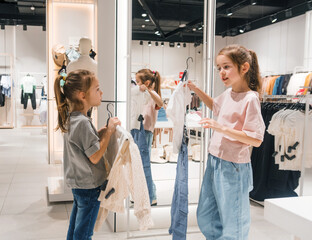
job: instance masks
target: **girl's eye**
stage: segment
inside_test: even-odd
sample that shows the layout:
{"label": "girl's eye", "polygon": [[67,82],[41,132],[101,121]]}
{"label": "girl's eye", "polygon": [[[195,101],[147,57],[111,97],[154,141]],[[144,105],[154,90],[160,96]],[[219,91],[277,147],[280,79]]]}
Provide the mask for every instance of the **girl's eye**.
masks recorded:
{"label": "girl's eye", "polygon": [[221,71],[221,68],[219,67],[216,69],[219,71]]}

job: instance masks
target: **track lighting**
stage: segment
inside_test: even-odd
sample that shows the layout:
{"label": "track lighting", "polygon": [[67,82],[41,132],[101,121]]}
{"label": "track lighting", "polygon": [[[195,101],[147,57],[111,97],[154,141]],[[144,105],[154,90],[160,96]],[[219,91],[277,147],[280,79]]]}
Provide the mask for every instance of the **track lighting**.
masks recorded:
{"label": "track lighting", "polygon": [[183,47],[185,48],[186,47],[186,43],[183,43]]}
{"label": "track lighting", "polygon": [[148,46],[151,46],[151,41],[148,41]]}
{"label": "track lighting", "polygon": [[32,5],[30,8],[30,10],[34,11],[35,9],[36,8]]}
{"label": "track lighting", "polygon": [[27,31],[27,25],[25,23],[23,26],[23,30],[26,31]]}
{"label": "track lighting", "polygon": [[158,46],[159,45],[158,42],[155,42],[155,46]]}
{"label": "track lighting", "polygon": [[3,24],[1,24],[1,30],[5,30],[5,25]]}
{"label": "track lighting", "polygon": [[139,44],[142,45],[143,45],[143,41],[141,40]]}
{"label": "track lighting", "polygon": [[180,46],[180,43],[177,43],[177,48],[180,48],[181,44]]}
{"label": "track lighting", "polygon": [[251,5],[256,5],[257,3],[257,1],[255,0],[251,0]]}
{"label": "track lighting", "polygon": [[271,23],[275,23],[277,20],[277,18],[276,14],[274,14],[270,16],[270,19]]}
{"label": "track lighting", "polygon": [[174,42],[169,42],[169,47],[174,47],[175,43],[174,45]]}
{"label": "track lighting", "polygon": [[239,30],[240,33],[244,33],[245,31],[245,27],[240,27]]}
{"label": "track lighting", "polygon": [[150,21],[148,17],[146,20],[145,18],[145,22],[149,22]]}
{"label": "track lighting", "polygon": [[232,10],[229,8],[227,9],[226,10],[226,15],[228,16],[232,16],[233,14]]}
{"label": "track lighting", "polygon": [[161,42],[161,47],[164,47],[164,42]]}
{"label": "track lighting", "polygon": [[142,28],[145,28],[145,25],[143,23]]}
{"label": "track lighting", "polygon": [[148,15],[146,13],[142,13],[142,17],[146,17]]}

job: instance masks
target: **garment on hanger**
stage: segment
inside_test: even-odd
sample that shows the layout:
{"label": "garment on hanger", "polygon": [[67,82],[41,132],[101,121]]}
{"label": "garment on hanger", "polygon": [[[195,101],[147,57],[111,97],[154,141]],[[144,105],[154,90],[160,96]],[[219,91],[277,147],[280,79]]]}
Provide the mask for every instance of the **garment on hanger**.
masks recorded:
{"label": "garment on hanger", "polygon": [[275,83],[276,79],[280,76],[272,76],[269,80],[267,84],[266,91],[267,95],[272,95],[273,90]]}
{"label": "garment on hanger", "polygon": [[[253,173],[253,183],[254,189],[249,193],[250,198],[259,201],[264,201],[264,199],[272,198],[287,197],[297,196],[295,189],[299,186],[300,171],[279,170],[279,166],[275,163],[275,161],[273,153],[275,152],[274,136],[265,131],[264,138],[262,144],[258,148],[254,147],[252,151],[251,157],[251,161]],[[272,103],[261,103],[261,113],[267,130],[273,115],[281,109],[277,106],[276,109]]]}
{"label": "garment on hanger", "polygon": [[67,48],[66,53],[65,51],[68,61],[68,63],[78,59],[80,56],[79,52],[78,52],[72,47],[68,49]]}
{"label": "garment on hanger", "polygon": [[143,124],[143,117],[141,114],[138,120],[139,120],[140,125],[140,130],[136,129],[131,129],[131,134],[133,138],[139,149],[142,162],[146,181],[150,200],[150,204],[152,204],[153,196],[154,198],[153,188],[153,184],[150,159],[149,151],[149,147],[146,140],[146,135]]}
{"label": "garment on hanger", "polygon": [[182,141],[182,140],[184,121],[180,121],[184,118],[186,110],[186,106],[190,104],[191,100],[191,93],[190,89],[186,86],[185,87],[186,82],[180,82],[175,90],[171,96],[166,110],[167,116],[167,117],[171,119],[173,123],[173,153],[179,153]]}
{"label": "garment on hanger", "polygon": [[21,104],[25,105],[24,106],[24,109],[27,109],[28,102],[28,98],[32,99],[31,100],[32,108],[35,109],[36,109],[36,79],[32,76],[29,74],[26,75],[26,76],[21,79]]}
{"label": "garment on hanger", "polygon": [[2,92],[1,90],[2,94],[3,94],[8,97],[11,97],[11,76],[6,74],[5,74],[1,76],[0,77],[0,85],[2,85]]}
{"label": "garment on hanger", "polygon": [[304,73],[297,73],[292,75],[289,81],[289,83],[287,87],[287,94],[290,95],[296,95],[296,94],[300,88],[300,87],[304,86],[305,80],[307,76],[310,73],[306,72]]}
{"label": "garment on hanger", "polygon": [[5,96],[6,95],[2,94],[2,90],[3,88],[1,84],[0,86],[0,107],[4,107],[5,105]]}
{"label": "garment on hanger", "polygon": [[134,202],[134,214],[137,218],[141,230],[145,230],[153,226],[153,222],[151,216],[151,210],[149,197],[139,150],[132,137],[131,134],[121,127],[117,125],[115,133],[111,137],[107,150],[104,155],[105,168],[108,174],[106,185],[106,188],[103,183],[101,194],[100,193],[99,201],[101,201],[98,215],[95,226],[95,231],[98,231],[107,217],[109,211],[123,213],[124,211],[124,200],[128,197],[130,193]]}
{"label": "garment on hanger", "polygon": [[274,87],[273,88],[272,95],[281,95],[282,91],[282,84],[284,80],[284,76],[282,75],[283,76],[279,76],[275,81]]}
{"label": "garment on hanger", "polygon": [[292,75],[293,74],[286,74],[285,76],[284,74],[284,79],[282,84],[281,95],[287,95],[287,89],[290,79]]}
{"label": "garment on hanger", "polygon": [[169,229],[169,234],[172,234],[172,240],[186,240],[187,225],[188,213],[188,147],[187,149],[188,142],[188,138],[186,134],[187,131],[184,125],[184,132],[180,150],[177,163],[175,184],[171,207],[171,225]]}

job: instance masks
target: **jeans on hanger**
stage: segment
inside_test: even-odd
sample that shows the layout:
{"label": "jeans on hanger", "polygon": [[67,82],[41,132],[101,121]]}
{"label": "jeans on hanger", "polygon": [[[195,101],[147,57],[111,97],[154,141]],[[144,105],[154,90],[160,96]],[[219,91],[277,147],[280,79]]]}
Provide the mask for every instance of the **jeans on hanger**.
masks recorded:
{"label": "jeans on hanger", "polygon": [[33,110],[37,109],[36,108],[36,94],[35,89],[33,89],[33,93],[24,93],[24,95],[22,91],[22,96],[21,100],[23,105],[24,105],[24,109],[27,109],[28,102],[28,98],[32,99],[31,100],[31,102]]}
{"label": "jeans on hanger", "polygon": [[71,214],[70,218],[70,222],[67,234],[67,240],[82,240],[80,239],[88,240],[92,240],[93,231],[100,205],[100,201],[97,200],[100,194],[100,187],[92,189],[72,189],[74,200]]}
{"label": "jeans on hanger", "polygon": [[172,234],[172,240],[186,240],[187,225],[188,209],[188,153],[187,144],[188,140],[184,133],[184,135],[178,157],[175,183],[173,196],[171,208],[171,225],[169,229],[169,233]]}
{"label": "jeans on hanger", "polygon": [[150,199],[150,203],[152,203],[153,197],[153,183],[151,169],[150,157],[147,143],[145,131],[143,125],[143,117],[140,122],[140,130],[136,129],[132,129],[131,132],[132,138],[133,136],[134,141],[138,146],[142,160],[143,166],[144,171],[148,189]]}
{"label": "jeans on hanger", "polygon": [[[148,151],[150,159],[151,159],[151,151],[153,139],[153,133],[151,131],[145,130],[146,137],[146,141],[148,146]],[[153,183],[153,192],[152,201],[157,199],[156,188],[156,186],[153,180],[151,181],[153,181],[152,185]]]}
{"label": "jeans on hanger", "polygon": [[248,240],[248,236],[250,224],[250,216],[249,193],[252,189],[253,185],[251,163],[243,163],[239,164],[223,160],[210,154],[209,154],[205,173],[202,184],[197,211],[197,220],[199,228],[206,238],[208,240]]}

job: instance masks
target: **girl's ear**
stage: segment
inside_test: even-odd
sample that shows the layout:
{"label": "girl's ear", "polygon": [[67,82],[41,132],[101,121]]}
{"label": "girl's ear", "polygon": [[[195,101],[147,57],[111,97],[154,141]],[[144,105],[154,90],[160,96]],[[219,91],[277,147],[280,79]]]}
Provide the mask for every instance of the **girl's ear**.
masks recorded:
{"label": "girl's ear", "polygon": [[145,83],[144,83],[146,87],[149,87],[151,84],[151,80],[146,80]]}
{"label": "girl's ear", "polygon": [[242,74],[244,74],[248,72],[250,68],[250,64],[247,62],[246,62],[242,65],[241,70]]}
{"label": "girl's ear", "polygon": [[78,93],[78,99],[80,100],[84,100],[86,97],[86,93],[81,91],[81,92]]}

